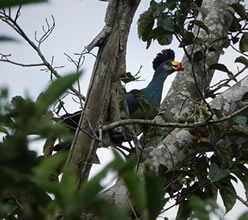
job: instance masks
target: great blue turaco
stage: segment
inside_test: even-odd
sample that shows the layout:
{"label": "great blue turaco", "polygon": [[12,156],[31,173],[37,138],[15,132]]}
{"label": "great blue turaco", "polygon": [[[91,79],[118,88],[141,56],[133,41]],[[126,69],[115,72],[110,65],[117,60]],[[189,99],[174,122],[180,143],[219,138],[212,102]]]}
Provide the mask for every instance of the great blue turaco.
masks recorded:
{"label": "great blue turaco", "polygon": [[[161,101],[163,86],[164,82],[169,75],[176,71],[183,71],[184,67],[180,62],[174,61],[175,56],[174,51],[170,49],[166,49],[157,54],[157,55],[153,61],[153,68],[155,71],[152,79],[150,83],[144,88],[140,90],[133,90],[125,94],[125,98],[128,108],[130,118],[151,118],[146,114],[151,114],[143,110],[140,111],[141,107],[141,104],[139,100],[136,95],[137,93],[140,98],[140,94],[146,99],[147,103],[152,106],[159,106]],[[80,119],[81,111],[78,111],[72,114],[66,114],[61,117],[61,121],[62,120],[64,124],[68,126],[73,134],[74,134],[78,125]],[[59,151],[65,148],[70,148],[71,143],[60,143],[54,146],[54,151]]]}

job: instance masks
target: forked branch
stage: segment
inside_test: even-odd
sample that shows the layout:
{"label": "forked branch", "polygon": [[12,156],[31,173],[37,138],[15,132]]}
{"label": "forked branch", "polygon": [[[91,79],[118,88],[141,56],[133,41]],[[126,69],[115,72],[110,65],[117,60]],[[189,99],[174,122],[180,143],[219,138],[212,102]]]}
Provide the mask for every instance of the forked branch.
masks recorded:
{"label": "forked branch", "polygon": [[[40,49],[41,44],[49,37],[54,29],[55,25],[55,20],[53,16],[52,15],[52,19],[53,21],[51,26],[46,18],[46,29],[43,25],[43,35],[38,39],[35,33],[35,39],[38,43],[37,45],[31,40],[17,22],[18,19],[20,15],[20,8],[21,10],[20,6],[15,16],[12,19],[11,13],[11,9],[7,12],[3,9],[0,13],[0,20],[7,24],[21,36],[36,52],[42,61],[42,64],[21,64],[17,62],[9,60],[9,56],[1,54],[0,62],[6,62],[20,66],[26,67],[41,66],[45,66],[56,78],[60,78],[61,77],[54,67],[47,60],[43,54]],[[74,94],[80,98],[80,99],[85,100],[85,98],[79,91],[72,87],[70,89]]]}

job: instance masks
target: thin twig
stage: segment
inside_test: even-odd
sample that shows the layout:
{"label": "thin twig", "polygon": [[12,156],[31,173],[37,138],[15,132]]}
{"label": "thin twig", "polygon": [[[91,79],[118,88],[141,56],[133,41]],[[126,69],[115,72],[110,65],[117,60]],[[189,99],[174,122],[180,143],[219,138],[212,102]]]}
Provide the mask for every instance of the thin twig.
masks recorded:
{"label": "thin twig", "polygon": [[162,211],[165,212],[174,207],[178,205],[191,195],[193,193],[197,190],[202,188],[208,185],[210,182],[211,181],[207,180],[205,182],[200,185],[199,185],[190,192],[189,192],[185,195],[175,202],[176,203],[167,208]]}
{"label": "thin twig", "polygon": [[[189,62],[191,63],[192,71],[192,73],[195,85],[200,95],[202,100],[207,107],[209,111],[212,114],[205,120],[209,121],[208,120],[212,119],[212,118],[214,114],[214,113],[211,108],[209,104],[206,100],[202,92],[202,91],[199,86],[198,83],[196,76],[195,70],[194,67],[193,62]],[[194,42],[192,52],[194,52],[194,48],[196,44]],[[200,32],[200,27],[198,30],[197,36],[197,38]],[[204,62],[203,65],[204,67],[205,65],[205,64]],[[204,68],[204,71],[206,71],[205,67]],[[192,56],[190,60],[192,61]],[[207,72],[204,73],[207,74]]]}
{"label": "thin twig", "polygon": [[44,64],[43,63],[35,64],[27,64],[19,63],[9,60],[0,59],[0,62],[4,62],[13,64],[18,66],[25,67],[33,67],[44,66]]}
{"label": "thin twig", "polygon": [[215,84],[207,88],[212,88],[217,86],[217,88],[211,90],[211,93],[214,93],[220,89],[224,86],[227,86],[230,81],[234,79],[241,74],[247,69],[247,66],[244,67],[234,75],[228,79],[226,79],[222,80]]}
{"label": "thin twig", "polygon": [[236,195],[237,199],[247,207],[248,207],[248,202],[246,201],[238,195]]}
{"label": "thin twig", "polygon": [[116,121],[102,127],[102,129],[104,132],[115,128],[121,126],[131,124],[144,124],[148,125],[164,127],[179,128],[191,128],[202,127],[214,124],[222,123],[223,122],[231,119],[244,111],[248,109],[248,105],[245,105],[240,109],[227,116],[217,120],[211,120],[203,122],[191,123],[179,123],[161,122],[157,122],[154,120],[134,119],[123,119],[125,120]]}
{"label": "thin twig", "polygon": [[[56,78],[61,78],[61,77],[57,71],[55,69],[47,60],[43,54],[40,49],[40,45],[38,42],[38,46],[31,40],[30,39],[23,30],[17,23],[16,20],[12,19],[12,17],[11,17],[5,13],[4,9],[1,13],[0,11],[0,19],[11,27],[27,42],[36,52],[42,61],[43,63],[50,71]],[[85,97],[77,90],[74,88],[72,87],[69,89],[81,99],[85,101]],[[42,40],[47,37],[45,37],[44,34]],[[19,13],[20,13],[19,9],[18,12]],[[48,33],[50,33],[49,31]]]}
{"label": "thin twig", "polygon": [[21,13],[20,13],[22,5],[21,7],[21,4],[18,8],[17,13],[16,11],[16,15],[14,21],[17,22],[17,20],[19,17]]}

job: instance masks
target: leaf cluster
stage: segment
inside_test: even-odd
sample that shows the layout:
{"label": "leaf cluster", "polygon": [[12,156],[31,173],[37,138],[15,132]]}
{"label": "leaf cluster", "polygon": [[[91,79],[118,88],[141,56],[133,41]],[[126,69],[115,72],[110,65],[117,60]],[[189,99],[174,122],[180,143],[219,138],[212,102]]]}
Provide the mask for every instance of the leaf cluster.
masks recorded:
{"label": "leaf cluster", "polygon": [[50,106],[77,80],[80,75],[79,73],[74,73],[66,76],[55,81],[40,95],[36,101],[18,96],[12,98],[11,102],[8,101],[8,93],[6,89],[2,89],[0,95],[0,130],[4,135],[3,139],[0,143],[0,215],[0,219],[53,219],[62,216],[66,219],[79,219],[90,214],[94,214],[104,219],[130,219],[129,215],[121,209],[107,201],[103,200],[98,194],[105,189],[101,182],[110,172],[115,174],[124,181],[130,196],[133,206],[133,211],[132,215],[139,216],[144,219],[156,219],[165,203],[162,185],[160,178],[148,169],[145,173],[143,180],[139,177],[136,171],[136,161],[135,157],[131,157],[126,162],[119,154],[115,153],[115,159],[87,183],[82,186],[80,190],[77,189],[77,177],[73,169],[69,166],[63,170],[62,178],[60,175],[61,170],[67,157],[67,152],[60,152],[49,157],[39,156],[29,148],[32,141],[31,137],[35,135],[36,139],[48,139],[60,137],[64,139],[69,138],[67,129],[62,126],[55,123],[51,120],[52,115],[49,111]]}
{"label": "leaf cluster", "polygon": [[[165,192],[168,193],[168,198],[174,198],[179,206],[177,215],[177,219],[194,219],[195,216],[198,219],[211,219],[211,214],[218,214],[218,206],[216,205],[217,195],[219,194],[223,201],[227,213],[232,209],[238,197],[235,187],[239,180],[243,185],[246,192],[246,200],[248,197],[248,177],[247,179],[248,170],[247,166],[248,160],[247,156],[248,138],[247,130],[242,129],[242,126],[247,127],[248,116],[238,116],[232,119],[231,126],[222,131],[215,125],[210,128],[210,133],[218,134],[216,141],[211,142],[199,142],[197,137],[195,143],[190,147],[197,148],[199,152],[196,157],[189,161],[184,163],[179,169],[175,168],[171,169],[161,166],[160,169],[160,175],[162,176],[165,187]],[[215,110],[216,117],[222,118],[223,116],[220,111]]]}
{"label": "leaf cluster", "polygon": [[[1,219],[11,219],[15,218],[22,219],[43,219],[44,214],[42,208],[46,206],[52,200],[51,196],[47,194],[47,184],[44,178],[39,178],[41,174],[46,176],[50,181],[54,180],[51,170],[58,167],[65,158],[59,155],[51,158],[52,162],[44,157],[38,157],[36,153],[30,149],[32,141],[60,137],[64,139],[69,139],[72,137],[64,126],[54,123],[51,119],[52,115],[48,108],[79,78],[80,74],[76,73],[65,76],[55,81],[38,97],[37,101],[32,101],[31,99],[18,96],[12,98],[11,102],[8,101],[8,93],[7,89],[2,89],[0,93],[0,130],[2,135],[2,139],[0,143],[0,177],[1,181],[0,186],[0,215]],[[44,163],[49,164],[43,169],[42,167]],[[38,175],[33,170],[39,170]]]}
{"label": "leaf cluster", "polygon": [[[143,41],[147,42],[147,49],[153,40],[157,40],[159,44],[164,45],[169,45],[172,40],[174,35],[183,39],[181,43],[185,45],[191,44],[194,40],[194,36],[192,32],[192,28],[194,25],[198,26],[208,32],[208,28],[207,28],[202,21],[196,20],[196,17],[200,12],[205,19],[208,12],[207,9],[201,7],[201,1],[193,0],[185,0],[187,1],[175,0],[177,1],[170,0],[158,2],[152,0],[149,9],[142,14],[140,16],[138,23],[138,32],[139,36]],[[187,27],[187,29],[184,28]]]}
{"label": "leaf cluster", "polygon": [[[152,0],[148,9],[148,10],[141,14],[138,23],[138,33],[140,38],[147,43],[147,49],[153,40],[157,40],[160,45],[169,45],[172,41],[174,35],[179,42],[181,47],[194,44],[200,45],[202,43],[203,39],[198,38],[196,34],[192,32],[195,25],[200,29],[204,30],[208,36],[210,32],[208,28],[204,23],[204,19],[208,16],[208,9],[201,6],[202,1],[196,0],[170,0],[158,2]],[[229,32],[230,39],[225,39],[228,45],[230,40],[233,44],[239,42],[239,48],[241,52],[248,52],[247,45],[247,24],[248,16],[244,6],[240,3],[234,3],[229,6],[234,10],[230,10],[233,20]],[[218,50],[218,48],[210,48],[210,50]],[[222,39],[211,39],[217,41],[224,40]],[[199,20],[199,13],[202,20]]]}
{"label": "leaf cluster", "polygon": [[[63,215],[65,219],[80,219],[82,214],[94,213],[104,219],[131,219],[120,208],[104,200],[98,195],[105,188],[101,183],[109,172],[113,172],[124,181],[134,206],[132,214],[137,218],[155,220],[169,199],[174,198],[179,206],[177,219],[197,218],[202,219],[210,219],[210,214],[217,209],[216,200],[218,191],[226,208],[226,212],[232,209],[237,197],[233,184],[239,179],[242,183],[248,197],[248,179],[247,156],[248,137],[247,132],[233,127],[222,132],[217,126],[210,127],[210,132],[220,134],[224,141],[212,143],[196,141],[191,147],[198,148],[200,153],[193,159],[178,169],[170,169],[160,166],[160,178],[147,169],[142,180],[135,171],[137,161],[132,157],[125,162],[119,155],[115,153],[115,159],[90,181],[77,191],[77,179],[73,170],[69,167],[64,171],[60,181],[59,174],[66,158],[66,153],[59,153],[50,157],[37,157],[36,153],[29,149],[31,141],[30,135],[36,135],[39,139],[44,138],[53,142],[44,146],[45,155],[49,154],[49,146],[53,145],[55,139],[60,137],[66,140],[70,140],[67,129],[57,123],[51,122],[52,115],[49,111],[49,107],[78,79],[80,74],[76,73],[57,80],[35,101],[21,97],[14,97],[9,104],[6,90],[1,90],[0,97],[0,131],[5,134],[0,144],[0,218],[5,219],[51,219]],[[191,31],[195,25],[208,34],[209,30],[202,21],[197,20],[196,16],[200,14],[204,19],[208,13],[206,8],[201,7],[201,0],[170,0],[158,2],[152,0],[149,9],[141,15],[137,25],[140,38],[149,46],[153,40],[157,40],[161,45],[167,45],[171,43],[173,36],[178,37],[181,48],[193,44],[202,48],[189,56],[194,72],[201,76],[200,88],[205,88],[204,81],[207,76],[204,68],[205,56],[212,51],[223,52],[216,46],[217,42],[225,40],[228,46],[239,42],[239,50],[244,53],[248,51],[246,22],[248,16],[240,2],[231,5],[235,13],[231,11],[233,18],[233,23],[230,29],[230,39],[201,39]],[[158,129],[154,127],[143,127],[142,131],[151,139],[151,143],[155,145],[170,131]],[[217,70],[227,73],[230,79],[235,79],[234,74],[230,72],[224,64],[217,63],[210,66],[208,70]],[[22,3],[43,2],[31,0],[21,1],[1,1],[0,8],[10,7]],[[238,127],[247,125],[247,116],[237,116],[232,123]],[[143,111],[150,111],[150,107],[145,99],[140,94],[136,94]],[[248,63],[246,56],[240,56],[235,61],[247,67]],[[223,117],[222,113],[217,110],[212,110],[217,118]],[[0,41],[12,40],[10,37],[0,36]],[[190,123],[190,119],[186,116],[185,121]],[[246,219],[247,212],[240,219]],[[164,194],[169,196],[164,198]]]}

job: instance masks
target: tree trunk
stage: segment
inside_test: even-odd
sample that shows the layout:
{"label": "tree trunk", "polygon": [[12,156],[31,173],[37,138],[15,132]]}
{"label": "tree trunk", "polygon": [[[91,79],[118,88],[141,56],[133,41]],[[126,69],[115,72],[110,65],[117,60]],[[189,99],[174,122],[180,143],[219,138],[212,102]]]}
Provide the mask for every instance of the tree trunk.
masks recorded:
{"label": "tree trunk", "polygon": [[[153,168],[157,172],[161,164],[169,168],[175,167],[179,167],[183,162],[191,159],[198,151],[203,149],[195,148],[191,148],[192,144],[196,145],[193,140],[193,136],[189,133],[188,129],[175,129],[149,154],[148,159],[141,164],[139,170],[141,174],[146,165]],[[213,100],[212,100],[210,104],[211,108],[217,109],[223,111],[223,115],[229,115],[243,108],[245,110],[241,113],[248,115],[248,109],[247,98],[248,92],[248,77],[246,77],[238,83]],[[130,204],[127,200],[128,192],[122,181],[123,180],[118,180],[116,184],[102,194],[102,197],[114,203],[118,206],[122,208],[123,210],[131,212]],[[219,124],[220,130],[226,130],[224,129],[232,124],[229,123],[234,123],[227,120],[223,123]],[[216,137],[215,133],[211,133],[209,139],[209,143],[216,143]]]}
{"label": "tree trunk", "polygon": [[[163,100],[162,104],[162,108],[171,113],[175,119],[178,119],[179,115],[189,111],[194,105],[191,100],[197,100],[201,99],[197,86],[193,77],[192,70],[192,65],[189,61],[187,56],[185,54],[181,62],[184,64],[185,68],[184,72],[179,72],[176,76],[165,99]],[[204,0],[201,6],[208,9],[208,14],[204,20],[203,19],[204,24],[208,27],[210,32],[209,35],[202,29],[194,28],[194,35],[205,40],[210,39],[226,39],[230,27],[232,22],[232,16],[227,9],[229,4],[235,3],[239,0],[217,0],[213,1],[209,0]],[[213,70],[207,70],[211,65],[218,62],[220,56],[220,52],[210,52],[207,56],[203,64],[207,72],[206,76],[202,79],[201,71],[197,71],[195,72],[198,84],[198,87],[201,80],[204,80],[204,87],[200,88],[202,93],[206,87],[208,87],[212,79],[214,72]],[[217,49],[222,50],[226,44],[225,40],[220,40],[214,45]],[[192,54],[198,50],[202,50],[196,45],[194,45],[187,48],[188,53]],[[202,20],[202,18],[198,18],[198,20]]]}
{"label": "tree trunk", "polygon": [[86,98],[86,101],[82,113],[80,123],[80,127],[74,140],[68,162],[74,166],[78,175],[78,187],[79,189],[82,183],[87,180],[94,156],[95,157],[97,148],[99,143],[99,128],[108,120],[109,116],[108,117],[111,90],[119,82],[120,76],[126,72],[125,60],[127,39],[134,14],[141,0],[109,0],[105,21],[106,25],[101,32],[91,43],[88,47],[88,51],[89,51],[98,45],[99,48]]}
{"label": "tree trunk", "polygon": [[[177,119],[182,113],[187,113],[200,107],[202,100],[200,93],[203,93],[205,89],[209,86],[213,76],[213,70],[207,70],[211,65],[218,62],[220,56],[220,52],[210,52],[203,63],[204,67],[207,71],[207,76],[202,79],[200,71],[195,73],[197,80],[196,84],[192,72],[193,67],[186,56],[184,56],[182,62],[186,68],[182,73],[178,72],[169,91],[162,104],[162,108],[163,108]],[[201,29],[198,36],[203,39],[226,39],[230,27],[232,22],[232,17],[229,11],[230,9],[228,5],[239,1],[237,0],[217,0],[213,1],[209,0],[204,0],[201,6],[208,9],[208,16],[203,20],[205,25],[209,28],[210,32],[209,36],[207,36],[206,32]],[[164,157],[163,161],[165,161],[167,167],[177,166],[187,158],[188,147],[192,142],[192,136],[187,129],[175,129],[172,133],[165,138],[159,146],[160,150],[163,144],[166,152],[160,152]],[[216,47],[221,51],[225,46],[225,41],[226,40],[217,41]],[[195,47],[193,52],[191,46],[186,50],[192,54],[200,48]],[[199,84],[201,80],[204,80],[204,87],[200,88]],[[198,28],[195,28],[194,33],[198,32]],[[161,121],[161,116],[160,118],[156,118],[156,120]],[[197,152],[194,150],[193,154]],[[214,100],[220,100],[219,98]],[[197,101],[200,104],[196,104]],[[219,105],[225,105],[223,103]],[[231,111],[225,113],[231,113]]]}
{"label": "tree trunk", "polygon": [[[169,168],[179,166],[187,159],[196,153],[198,149],[189,149],[193,142],[192,136],[187,129],[175,129],[172,133],[165,138],[149,155],[149,159],[143,162],[140,167],[141,172],[146,163],[155,170],[158,170],[159,166],[162,164]],[[196,99],[199,101],[200,97],[201,99],[199,88],[196,87],[195,81],[192,75],[192,67],[187,57],[185,55],[182,62],[185,67],[184,73],[178,73],[169,91],[167,96],[163,102],[162,107],[172,114],[176,120],[179,116],[183,104],[183,112],[188,112],[193,106],[191,99]],[[206,36],[206,33],[202,30],[200,30],[198,37],[205,39],[209,37],[213,38],[226,37],[232,21],[232,17],[228,10],[228,4],[237,2],[237,0],[203,0],[203,4],[202,7],[208,8],[208,15],[203,21],[210,31],[210,36]],[[213,100],[211,106],[218,109],[224,109],[228,115],[241,107],[235,102],[233,102],[228,94],[232,93],[234,90],[240,92],[236,92],[235,101],[241,100],[244,94],[248,92],[248,88],[246,85],[247,79],[245,79],[239,84],[222,95]],[[102,194],[104,198],[111,201],[125,210],[131,212],[131,208],[127,200],[128,193],[122,181],[120,180],[112,187]],[[206,60],[205,65],[206,70],[212,63],[218,63],[220,53],[210,52]],[[210,83],[213,75],[213,71],[208,71],[206,78],[205,86],[200,89],[202,92]],[[223,49],[224,45],[224,41],[219,41],[216,46],[220,49]],[[188,46],[187,50],[189,54],[192,53],[198,49],[196,46],[194,49]],[[196,77],[198,84],[201,77],[196,73]],[[223,108],[226,104],[230,105],[228,109]],[[197,27],[194,32],[195,33],[199,32],[198,31]],[[159,116],[156,120],[162,120]]]}

